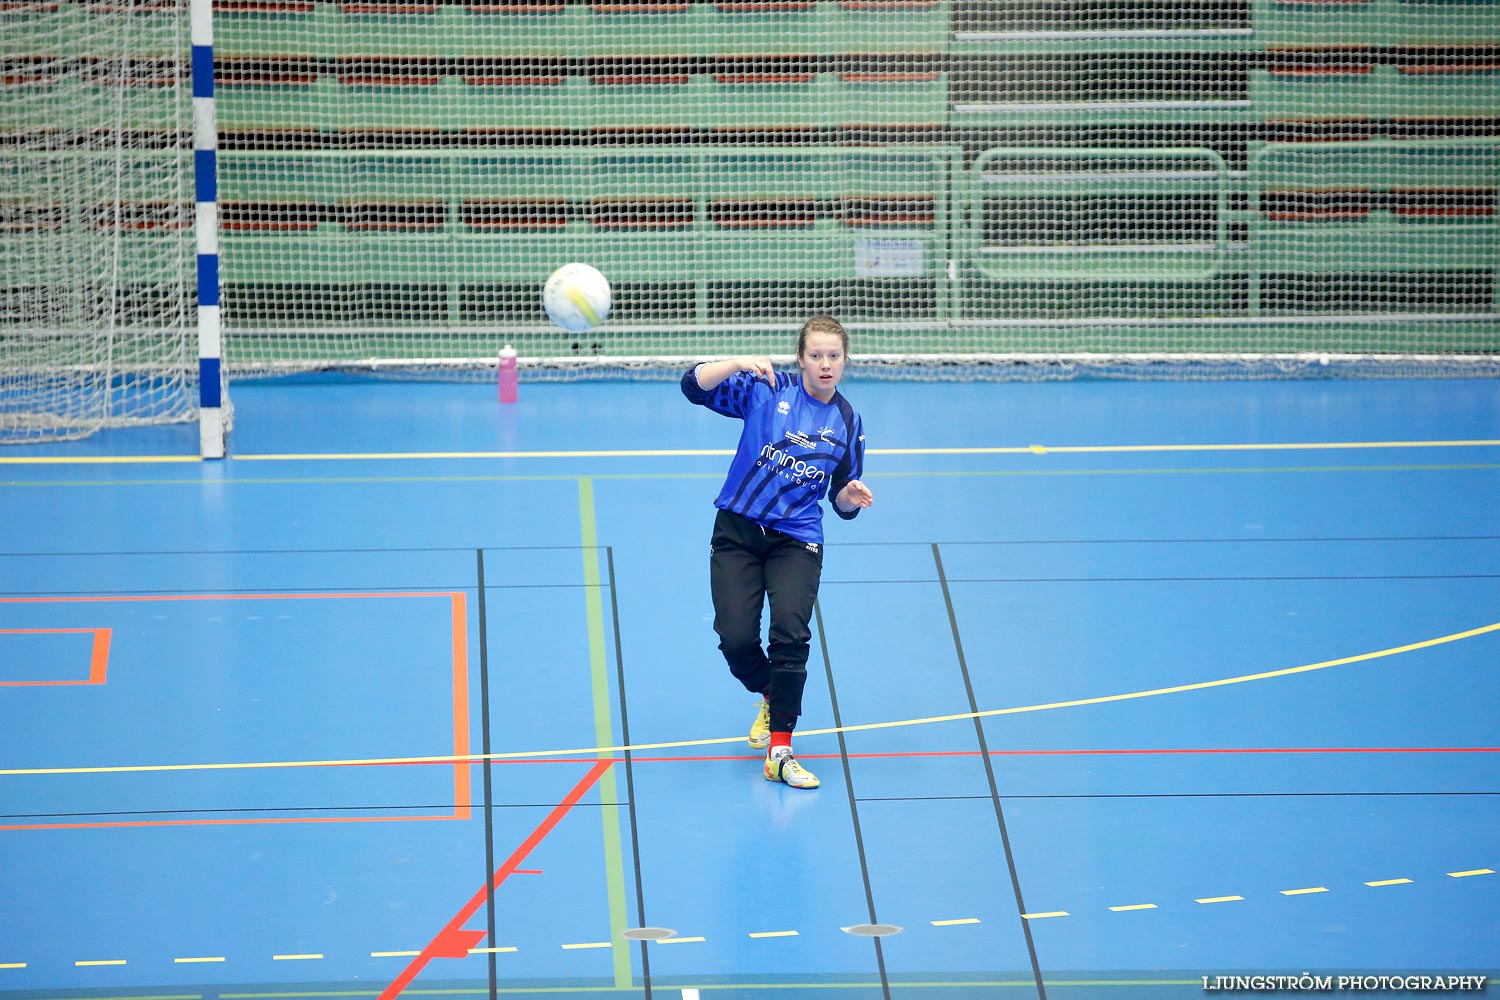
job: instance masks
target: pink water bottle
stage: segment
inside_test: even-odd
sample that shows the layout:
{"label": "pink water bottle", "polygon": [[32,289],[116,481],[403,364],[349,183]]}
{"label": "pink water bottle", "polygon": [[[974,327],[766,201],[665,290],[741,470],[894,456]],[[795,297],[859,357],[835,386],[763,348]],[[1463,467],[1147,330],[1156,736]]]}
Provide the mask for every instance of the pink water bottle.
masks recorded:
{"label": "pink water bottle", "polygon": [[500,404],[517,402],[518,389],[517,353],[510,345],[506,345],[499,353],[498,376],[498,392]]}

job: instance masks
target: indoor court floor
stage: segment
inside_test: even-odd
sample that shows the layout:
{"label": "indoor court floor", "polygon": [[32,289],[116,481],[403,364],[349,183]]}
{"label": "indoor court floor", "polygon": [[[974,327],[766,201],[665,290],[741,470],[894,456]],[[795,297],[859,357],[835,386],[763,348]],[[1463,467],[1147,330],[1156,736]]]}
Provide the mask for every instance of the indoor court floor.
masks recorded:
{"label": "indoor court floor", "polygon": [[756,704],[726,673],[710,624],[707,545],[716,494],[740,425],[688,404],[672,382],[522,384],[520,403],[501,406],[492,385],[315,377],[235,384],[230,458],[199,462],[196,427],[106,432],[81,442],[0,449],[0,997],[187,1000],[466,996],[733,998],[1154,998],[1204,996],[1220,975],[1500,975],[1500,385],[1495,380],[983,383],[866,382],[853,370],[843,389],[864,416],[874,506],[849,523],[832,517],[797,751],[823,784],[808,792],[766,782],[744,738]]}

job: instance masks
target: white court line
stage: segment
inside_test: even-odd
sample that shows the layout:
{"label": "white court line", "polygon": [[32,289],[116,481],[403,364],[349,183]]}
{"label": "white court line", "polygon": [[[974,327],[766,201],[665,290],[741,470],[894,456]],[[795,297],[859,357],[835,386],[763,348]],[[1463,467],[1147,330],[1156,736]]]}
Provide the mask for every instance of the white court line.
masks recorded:
{"label": "white court line", "polygon": [[[866,452],[872,456],[1007,455],[1062,453],[1089,454],[1203,452],[1247,452],[1484,447],[1500,447],[1500,439],[1445,440],[1289,442],[1105,445],[1074,445],[1050,446],[1041,444],[979,447],[874,448]],[[734,452],[722,449],[629,449],[625,450],[309,453],[234,454],[232,461],[251,462],[450,460],[727,457]],[[0,456],[0,465],[90,465],[200,463],[204,460],[195,455],[60,456]]]}

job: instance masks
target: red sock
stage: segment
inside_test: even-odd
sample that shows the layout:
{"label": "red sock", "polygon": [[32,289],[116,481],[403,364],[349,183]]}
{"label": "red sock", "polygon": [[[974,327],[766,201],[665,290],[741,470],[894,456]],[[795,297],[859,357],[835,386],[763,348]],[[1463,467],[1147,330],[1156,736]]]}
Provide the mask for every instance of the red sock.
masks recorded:
{"label": "red sock", "polygon": [[791,748],[791,732],[776,732],[774,731],[770,733],[770,743],[768,752],[773,753],[779,747],[786,747],[789,751]]}

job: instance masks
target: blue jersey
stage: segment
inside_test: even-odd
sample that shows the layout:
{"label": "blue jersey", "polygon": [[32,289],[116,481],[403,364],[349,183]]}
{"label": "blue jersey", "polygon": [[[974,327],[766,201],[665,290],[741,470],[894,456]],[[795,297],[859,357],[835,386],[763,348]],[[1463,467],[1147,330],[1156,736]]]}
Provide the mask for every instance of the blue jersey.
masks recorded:
{"label": "blue jersey", "polygon": [[[820,500],[826,496],[832,501],[850,480],[862,478],[864,448],[861,418],[837,390],[829,403],[822,403],[805,391],[800,375],[776,372],[774,387],[751,372],[739,371],[709,391],[699,387],[694,367],[682,376],[682,391],[689,400],[724,415],[743,419],[744,425],[736,453],[715,505],[802,541],[823,544]],[[833,504],[834,511],[845,520],[855,518],[860,508],[846,513]]]}

